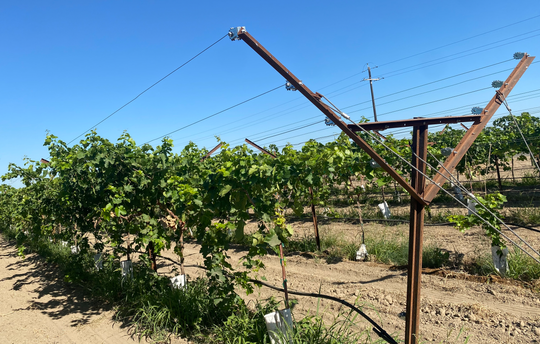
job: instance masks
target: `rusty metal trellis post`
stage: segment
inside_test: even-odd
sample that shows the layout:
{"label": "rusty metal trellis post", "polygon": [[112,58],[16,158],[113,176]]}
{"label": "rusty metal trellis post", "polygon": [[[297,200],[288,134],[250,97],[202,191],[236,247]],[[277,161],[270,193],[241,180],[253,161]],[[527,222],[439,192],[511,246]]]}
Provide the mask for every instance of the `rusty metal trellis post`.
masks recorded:
{"label": "rusty metal trellis post", "polygon": [[[297,90],[301,93],[372,158],[411,195],[408,275],[407,290],[405,344],[415,344],[419,343],[421,272],[424,217],[424,209],[434,198],[450,173],[454,170],[481,131],[487,124],[496,111],[535,58],[526,54],[520,55],[521,60],[483,111],[481,115],[431,118],[417,118],[406,120],[364,123],[347,125],[340,118],[329,106],[321,101],[323,96],[310,90],[242,27],[231,28],[230,34],[231,40],[242,40],[246,43],[290,83],[289,89]],[[355,132],[366,130],[378,131],[397,127],[413,127],[412,160],[413,169],[410,184],[400,175],[377,153],[360,137]],[[434,183],[427,185],[425,175],[426,169],[428,125],[433,124],[446,124],[464,122],[473,122],[473,124],[433,179]]]}
{"label": "rusty metal trellis post", "polygon": [[[420,321],[420,300],[422,263],[424,215],[425,205],[411,197],[409,242],[407,286],[406,318],[405,339],[405,343],[418,343],[420,338],[418,338]],[[412,152],[412,164],[415,168],[411,173],[411,184],[419,195],[423,196],[426,184],[424,175],[426,171],[426,166],[425,162],[427,157],[428,135],[427,125],[413,127]]]}

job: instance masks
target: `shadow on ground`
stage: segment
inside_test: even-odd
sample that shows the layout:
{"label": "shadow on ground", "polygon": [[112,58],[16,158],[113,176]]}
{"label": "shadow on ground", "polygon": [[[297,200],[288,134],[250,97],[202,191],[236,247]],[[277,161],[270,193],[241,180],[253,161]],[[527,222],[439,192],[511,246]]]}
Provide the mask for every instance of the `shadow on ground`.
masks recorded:
{"label": "shadow on ground", "polygon": [[[62,271],[56,266],[49,263],[37,254],[28,254],[24,259],[19,257],[14,243],[0,237],[0,239],[0,266],[7,271],[8,276],[0,279],[0,283],[11,282],[13,291],[25,291],[34,294],[25,310],[38,310],[42,313],[56,320],[66,317],[71,319],[70,324],[75,327],[90,323],[95,317],[112,309],[111,305],[91,301],[86,297],[84,288],[64,282]],[[1,261],[7,259],[16,260],[6,265],[2,264]],[[126,324],[119,323],[120,327],[130,327]]]}

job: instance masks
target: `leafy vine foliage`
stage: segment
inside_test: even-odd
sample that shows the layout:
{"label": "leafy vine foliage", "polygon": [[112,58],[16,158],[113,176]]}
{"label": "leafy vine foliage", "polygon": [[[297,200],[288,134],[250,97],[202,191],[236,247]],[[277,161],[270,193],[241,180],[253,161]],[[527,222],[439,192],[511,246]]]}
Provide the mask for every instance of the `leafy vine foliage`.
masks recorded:
{"label": "leafy vine foliage", "polygon": [[[190,143],[178,153],[173,152],[173,141],[167,138],[157,147],[146,145],[138,146],[128,134],[122,135],[117,142],[112,142],[91,131],[79,144],[71,146],[49,134],[45,141],[50,156],[49,163],[27,160],[25,167],[10,164],[8,173],[2,177],[3,181],[18,178],[25,185],[19,189],[0,184],[0,228],[15,229],[22,254],[25,242],[42,238],[68,242],[83,251],[105,252],[113,256],[109,261],[143,252],[141,257],[158,255],[164,249],[173,249],[182,265],[184,238],[190,233],[199,244],[212,290],[216,303],[232,304],[239,300],[234,291],[237,284],[250,293],[254,290],[249,280],[249,273],[264,268],[260,257],[276,249],[282,243],[286,244],[293,231],[283,216],[288,209],[300,216],[308,205],[328,206],[332,197],[345,192],[350,204],[358,204],[364,183],[353,183],[358,179],[382,188],[393,180],[381,169],[372,164],[369,156],[342,134],[335,141],[324,144],[309,140],[299,151],[288,145],[280,151],[274,146],[270,147],[277,157],[255,153],[245,146],[230,147],[224,142],[218,154],[206,158],[208,151]],[[480,136],[468,156],[469,160],[458,167],[462,172],[466,163],[475,168],[485,161],[487,143],[492,143],[492,152],[504,164],[510,154],[523,152],[509,119],[502,118]],[[449,129],[443,135],[433,134],[429,140],[436,143],[428,149],[442,160],[441,148],[455,147],[463,132]],[[408,177],[410,167],[365,133],[359,134],[401,174]],[[248,248],[242,260],[243,269],[234,269],[226,253],[233,241],[242,243]],[[399,140],[389,136],[385,144],[407,160],[412,156],[408,140]],[[523,125],[525,135],[540,135],[539,120],[524,112],[518,119]],[[246,233],[247,223],[257,223],[257,228]],[[534,145],[534,154],[538,155],[538,145]],[[505,132],[505,139],[500,139],[501,132]]]}
{"label": "leafy vine foliage", "polygon": [[499,220],[496,218],[503,219],[504,217],[499,211],[507,200],[505,196],[499,193],[492,194],[489,194],[484,197],[477,196],[476,199],[486,207],[476,207],[477,214],[488,222],[487,223],[481,220],[480,218],[473,214],[467,215],[452,215],[448,217],[449,221],[455,224],[455,226],[459,231],[464,232],[476,225],[480,225],[486,231],[486,235],[490,237],[492,241],[491,246],[505,248],[506,246],[500,234],[501,229]]}

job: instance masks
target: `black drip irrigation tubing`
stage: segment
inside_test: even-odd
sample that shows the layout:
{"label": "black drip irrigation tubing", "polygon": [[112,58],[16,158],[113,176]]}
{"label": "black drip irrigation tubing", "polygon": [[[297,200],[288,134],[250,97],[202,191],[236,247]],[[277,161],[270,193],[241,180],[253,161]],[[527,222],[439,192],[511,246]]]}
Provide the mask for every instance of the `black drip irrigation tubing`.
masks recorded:
{"label": "black drip irrigation tubing", "polygon": [[[361,219],[365,222],[383,222],[404,223],[409,223],[409,220],[399,219]],[[359,221],[359,218],[339,218],[323,216],[318,216],[318,219],[333,221],[345,220],[350,221]],[[453,223],[449,222],[443,223],[425,223],[424,226],[440,226],[453,225]],[[312,221],[312,217],[291,217],[288,219],[295,219],[299,220]]]}
{"label": "black drip irrigation tubing", "polygon": [[[397,344],[393,337],[389,334],[379,325],[372,319],[360,309],[348,302],[335,297],[323,294],[308,293],[295,291],[288,289],[288,294],[303,296],[326,299],[343,304],[356,312],[364,318],[373,325],[373,330],[378,336],[386,341],[391,344]],[[280,292],[284,292],[284,289],[277,287],[255,279],[249,279],[249,282],[255,283]],[[185,265],[185,267],[192,267],[207,270],[207,268],[203,266],[197,265]],[[171,259],[161,256],[157,256],[164,259],[169,260],[178,264]]]}
{"label": "black drip irrigation tubing", "polygon": [[[373,331],[381,338],[392,344],[398,344],[386,331],[367,315],[355,306],[346,301],[340,299],[335,297],[323,294],[307,293],[302,292],[294,291],[288,289],[288,294],[326,299],[343,304],[356,312],[363,317],[369,322],[373,325]],[[253,279],[251,279],[248,281],[258,284],[262,285],[269,288],[280,292],[284,292],[284,289],[270,285],[261,281]]]}
{"label": "black drip irrigation tubing", "polygon": [[[410,220],[398,219],[363,219],[363,222],[383,222],[404,223],[410,223]],[[514,223],[507,222],[506,224],[536,232],[540,233],[540,229],[535,228]],[[319,216],[321,219],[335,221],[339,220],[358,221],[358,218],[339,218],[323,216]],[[452,226],[455,224],[447,221],[443,223],[425,223],[424,226]],[[313,218],[293,217],[290,219],[296,219],[300,220],[311,221]]]}
{"label": "black drip irrigation tubing", "polygon": [[514,226],[521,228],[527,229],[535,232],[540,233],[540,230],[532,227],[520,225],[515,223],[511,223],[510,222],[506,223],[506,224]]}

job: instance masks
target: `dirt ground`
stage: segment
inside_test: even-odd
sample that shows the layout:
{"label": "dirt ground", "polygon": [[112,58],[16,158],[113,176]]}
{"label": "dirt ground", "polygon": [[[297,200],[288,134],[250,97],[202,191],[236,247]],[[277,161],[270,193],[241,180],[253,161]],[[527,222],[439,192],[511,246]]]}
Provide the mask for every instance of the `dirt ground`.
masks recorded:
{"label": "dirt ground", "polygon": [[[34,254],[28,255],[24,260],[17,256],[17,249],[0,235],[0,343],[5,344],[41,343],[46,344],[130,344],[139,343],[138,338],[132,338],[126,325],[120,322],[113,322],[113,310],[108,307],[98,304],[86,299],[80,291],[65,284],[55,268]],[[181,340],[174,340],[175,344],[182,344],[188,342]]]}
{"label": "dirt ground", "polygon": [[[424,342],[447,343],[464,343],[468,336],[470,343],[540,343],[540,295],[525,287],[472,278],[464,272],[454,271],[425,270],[422,281],[421,329]],[[384,265],[366,262],[341,261],[329,263],[322,259],[314,259],[305,254],[293,254],[287,257],[287,277],[289,290],[331,295],[362,306],[365,312],[372,317],[388,332],[403,337],[405,321],[398,315],[405,310],[406,294],[406,271],[394,269]],[[438,242],[440,247],[458,251],[465,256],[477,254],[478,250],[488,250],[490,245],[480,229],[473,229],[464,235],[451,227],[426,227],[425,242]],[[321,310],[331,318],[343,310],[339,304],[332,301],[306,297],[290,296],[299,302],[293,309],[293,314],[298,317]],[[267,270],[259,273],[259,277],[265,276],[269,284],[280,287],[282,283],[279,256],[268,256],[263,258]],[[366,235],[376,235],[382,231],[407,232],[407,225],[387,227],[379,225],[366,225]],[[186,249],[186,265],[202,264],[198,245],[187,244]],[[264,287],[245,299],[250,300],[263,300],[273,296],[282,301],[283,294]],[[540,247],[540,234],[531,231],[517,230],[519,234],[536,247]],[[310,225],[295,225],[296,235],[305,235],[312,230]],[[322,235],[329,231],[335,232],[346,225],[333,225],[322,226]],[[201,269],[187,268],[188,277],[192,278],[204,274]],[[245,252],[230,250],[231,260],[236,263]],[[164,274],[173,266],[162,259],[160,269]],[[367,321],[360,320],[360,328],[368,328]],[[345,227],[349,233],[354,229]]]}
{"label": "dirt ground", "polygon": [[[133,343],[139,341],[130,336],[129,328],[123,323],[112,321],[113,310],[85,299],[77,289],[65,285],[54,268],[35,255],[29,255],[23,260],[17,256],[15,246],[0,238],[0,311],[0,337],[3,343]],[[540,343],[540,295],[525,287],[478,279],[473,281],[465,272],[453,271],[425,270],[422,281],[421,331],[424,342],[445,343],[464,343],[467,337],[470,343]],[[405,320],[398,315],[405,310],[406,294],[406,271],[370,262],[338,261],[329,262],[301,253],[287,256],[287,277],[290,290],[331,295],[359,305],[388,332],[403,338]],[[463,234],[451,227],[432,226],[425,228],[425,243],[437,242],[441,248],[461,253],[466,257],[490,247],[481,229],[473,229]],[[332,301],[306,297],[290,296],[299,302],[293,309],[293,314],[299,318],[309,313],[322,312],[330,319],[344,309]],[[282,283],[279,256],[272,255],[262,258],[267,267],[254,278],[265,276],[268,283],[279,287]],[[407,225],[391,226],[366,224],[366,236],[374,235],[407,233]],[[354,225],[340,224],[322,224],[321,235],[340,233],[347,237],[354,236],[358,230]],[[186,265],[203,264],[197,244],[186,244]],[[282,301],[283,294],[263,287],[245,299],[250,300],[264,300],[273,296]],[[535,247],[540,247],[540,234],[520,229],[516,231]],[[310,223],[294,223],[295,235],[300,236],[310,235],[312,228]],[[174,265],[169,260],[159,259],[159,274],[171,274]],[[188,278],[193,279],[204,274],[204,270],[194,267],[187,267]],[[228,251],[232,261],[237,263],[244,252],[240,249]],[[359,318],[358,328],[369,328],[367,322]],[[165,252],[163,256],[178,260],[172,252]],[[188,343],[181,339],[173,339],[173,344]],[[372,332],[372,338],[378,337]]]}

